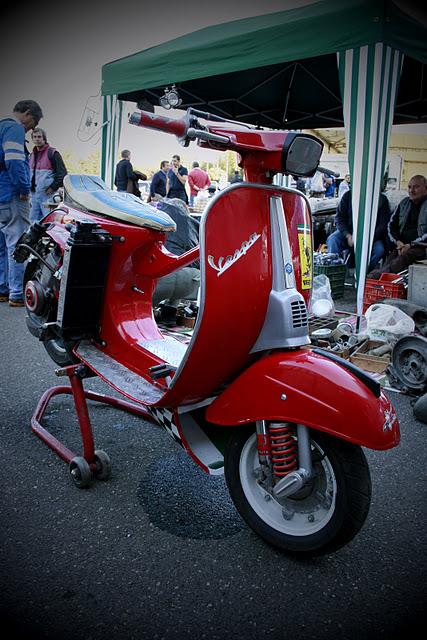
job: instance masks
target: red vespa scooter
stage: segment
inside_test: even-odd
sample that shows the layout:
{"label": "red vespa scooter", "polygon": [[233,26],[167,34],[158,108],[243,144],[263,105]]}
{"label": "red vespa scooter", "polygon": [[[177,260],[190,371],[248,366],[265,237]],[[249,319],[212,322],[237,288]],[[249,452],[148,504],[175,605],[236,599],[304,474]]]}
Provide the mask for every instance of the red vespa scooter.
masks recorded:
{"label": "red vespa scooter", "polygon": [[[311,217],[307,199],[299,192],[271,184],[276,172],[312,176],[318,165],[323,143],[311,136],[294,132],[257,130],[189,108],[183,119],[174,120],[145,112],[132,114],[131,123],[175,134],[184,146],[197,139],[200,146],[238,152],[247,181],[227,187],[210,201],[200,223],[200,247],[176,257],[164,248],[165,236],[175,225],[169,216],[129,194],[109,191],[99,177],[75,175],[65,177],[65,202],[26,233],[17,248],[16,259],[28,259],[25,288],[28,327],[70,378],[79,418],[86,415],[85,396],[108,401],[82,389],[81,378],[97,375],[128,399],[109,403],[135,412],[165,427],[201,468],[213,475],[224,473],[231,496],[242,517],[265,541],[287,552],[311,555],[334,551],[350,541],[360,529],[368,513],[371,492],[370,473],[361,447],[382,450],[397,446],[400,436],[395,411],[375,380],[345,360],[310,346],[306,305],[309,301],[312,274]],[[154,320],[151,297],[158,278],[192,262],[198,256],[201,264],[200,308],[191,340],[187,346],[161,330]],[[109,458],[86,443],[84,456],[75,457],[50,440],[38,423],[47,402],[45,397],[31,423],[36,433],[70,463],[70,470],[78,486],[85,486],[93,476],[108,477]]]}

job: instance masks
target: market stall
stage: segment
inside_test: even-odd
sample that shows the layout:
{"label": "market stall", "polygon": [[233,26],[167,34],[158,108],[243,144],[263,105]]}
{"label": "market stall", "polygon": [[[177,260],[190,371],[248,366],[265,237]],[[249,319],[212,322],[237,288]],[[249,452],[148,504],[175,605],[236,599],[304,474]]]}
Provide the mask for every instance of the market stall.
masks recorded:
{"label": "market stall", "polygon": [[104,128],[102,162],[103,177],[110,182],[115,163],[122,113],[122,101],[134,101],[138,106],[158,105],[174,84],[178,94],[174,106],[184,109],[193,106],[227,117],[265,127],[297,129],[345,126],[353,188],[353,211],[355,215],[356,263],[359,286],[357,297],[358,312],[362,312],[365,276],[375,226],[377,207],[391,124],[427,122],[425,75],[427,56],[426,26],[423,17],[405,2],[370,0],[321,0],[302,7],[209,27],[106,64],[102,71],[102,93],[104,97]]}

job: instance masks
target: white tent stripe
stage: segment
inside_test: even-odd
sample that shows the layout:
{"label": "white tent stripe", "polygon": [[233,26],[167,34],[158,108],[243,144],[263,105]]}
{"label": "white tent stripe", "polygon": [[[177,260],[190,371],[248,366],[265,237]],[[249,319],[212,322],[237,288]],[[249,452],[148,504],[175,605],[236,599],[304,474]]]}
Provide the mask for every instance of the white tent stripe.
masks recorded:
{"label": "white tent stripe", "polygon": [[116,95],[103,96],[103,109],[105,126],[103,127],[102,136],[101,176],[104,179],[108,186],[113,187],[114,176],[118,147],[120,138],[122,115],[123,107],[122,102],[118,100]]}
{"label": "white tent stripe", "polygon": [[[363,234],[362,245],[360,249],[359,276],[359,283],[364,282],[366,277],[368,263],[375,231],[379,197],[379,191],[381,183],[380,173],[377,169],[377,150],[378,138],[381,128],[378,123],[383,84],[382,80],[383,76],[383,44],[378,42],[375,46],[372,80],[372,97],[370,110],[367,114],[370,123],[369,138],[365,142],[369,151],[368,153],[365,179],[360,187],[366,192],[365,209],[362,213],[358,210],[358,220],[363,226]],[[359,308],[359,296],[362,297],[360,304],[363,308],[363,292],[359,285],[357,295]],[[355,248],[358,249],[359,236],[355,236]],[[360,221],[360,212],[362,216]]]}
{"label": "white tent stripe", "polygon": [[356,112],[350,116],[350,130],[353,126],[355,132],[354,141],[354,163],[352,169],[352,199],[353,221],[353,237],[357,237],[358,223],[358,216],[353,213],[358,212],[360,207],[360,197],[362,185],[363,156],[364,146],[365,122],[366,86],[368,46],[360,47],[360,53],[357,77],[357,85],[353,87],[354,96],[351,103],[356,104]]}
{"label": "white tent stripe", "polygon": [[384,49],[382,46],[382,54],[384,62],[384,69],[382,81],[382,92],[380,95],[380,107],[378,117],[378,138],[376,150],[376,167],[375,165],[376,177],[379,173],[381,182],[383,177],[382,173],[385,161],[385,157],[384,140],[388,138],[388,133],[386,136],[386,116],[388,112],[388,101],[390,73],[391,57],[391,50],[389,46]]}

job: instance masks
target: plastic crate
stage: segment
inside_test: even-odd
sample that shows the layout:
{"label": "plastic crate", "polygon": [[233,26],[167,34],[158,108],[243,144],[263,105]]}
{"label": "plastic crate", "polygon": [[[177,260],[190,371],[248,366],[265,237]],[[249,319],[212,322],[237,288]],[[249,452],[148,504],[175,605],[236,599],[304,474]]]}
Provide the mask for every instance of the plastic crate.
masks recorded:
{"label": "plastic crate", "polygon": [[346,271],[346,264],[332,265],[318,265],[314,264],[313,271],[315,276],[322,274],[326,275],[330,282],[332,299],[342,297],[344,294]]}
{"label": "plastic crate", "polygon": [[369,306],[387,298],[394,298],[407,299],[407,292],[401,279],[398,274],[390,273],[383,273],[378,280],[367,278],[365,286],[363,312],[364,313]]}

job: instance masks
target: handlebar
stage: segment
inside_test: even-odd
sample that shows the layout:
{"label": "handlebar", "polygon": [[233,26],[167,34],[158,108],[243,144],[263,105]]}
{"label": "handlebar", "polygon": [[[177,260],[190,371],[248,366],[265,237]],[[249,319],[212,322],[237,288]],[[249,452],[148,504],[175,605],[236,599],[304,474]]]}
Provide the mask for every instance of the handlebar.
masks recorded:
{"label": "handlebar", "polygon": [[135,125],[162,131],[176,135],[179,139],[185,137],[188,127],[187,118],[179,119],[174,119],[158,115],[144,111],[139,111],[131,114],[129,118],[129,123]]}
{"label": "handlebar", "polygon": [[[274,131],[254,128],[208,113],[189,108],[181,119],[173,119],[144,111],[135,112],[129,116],[129,122],[135,125],[161,131],[175,135],[182,146],[188,146],[191,140],[197,139],[200,146],[221,151],[231,150],[239,154],[239,165],[243,168],[247,181],[271,184],[274,175],[279,172],[308,176],[313,175],[317,168],[329,175],[339,175],[329,170],[317,166],[323,147],[321,141],[309,134],[279,130]],[[219,124],[203,124],[199,122],[198,117],[213,121]],[[224,127],[221,123],[227,123]]]}
{"label": "handlebar", "polygon": [[230,143],[230,137],[212,133],[198,123],[197,116],[210,120],[221,122],[227,122],[224,118],[193,109],[188,109],[185,117],[177,120],[143,111],[133,112],[129,118],[129,123],[135,125],[162,131],[176,135],[182,145],[188,146],[190,140],[198,139],[226,145]]}

